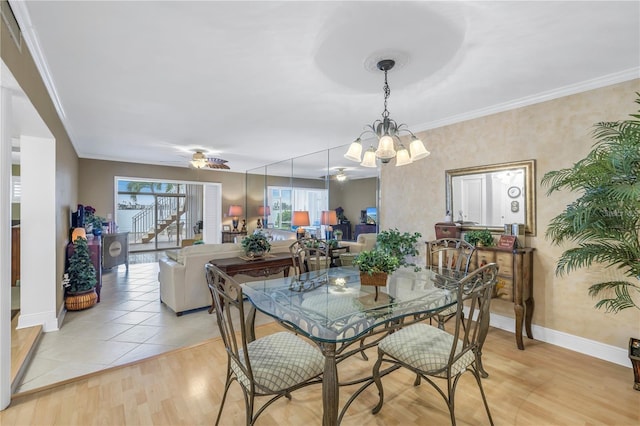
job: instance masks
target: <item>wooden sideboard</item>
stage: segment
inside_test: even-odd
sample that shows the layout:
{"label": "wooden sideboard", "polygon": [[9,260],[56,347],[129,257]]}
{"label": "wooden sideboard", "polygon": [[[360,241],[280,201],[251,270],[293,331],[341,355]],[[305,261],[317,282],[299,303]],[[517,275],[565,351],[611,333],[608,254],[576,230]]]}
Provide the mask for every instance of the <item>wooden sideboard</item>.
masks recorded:
{"label": "wooden sideboard", "polygon": [[102,269],[110,269],[119,265],[124,264],[128,270],[129,264],[128,232],[124,232],[120,233],[104,233],[102,236]]}
{"label": "wooden sideboard", "polygon": [[498,281],[496,285],[495,297],[512,302],[514,306],[515,316],[515,336],[518,349],[524,350],[523,335],[523,322],[528,337],[533,338],[531,326],[534,306],[533,293],[533,248],[520,248],[511,250],[492,247],[477,247],[472,257],[469,269],[471,271],[486,264],[494,262],[498,265],[499,269]]}
{"label": "wooden sideboard", "polygon": [[[222,231],[222,243],[232,243],[236,242],[236,237],[241,236],[246,236],[248,232],[244,231]],[[239,238],[237,242],[241,242]]]}

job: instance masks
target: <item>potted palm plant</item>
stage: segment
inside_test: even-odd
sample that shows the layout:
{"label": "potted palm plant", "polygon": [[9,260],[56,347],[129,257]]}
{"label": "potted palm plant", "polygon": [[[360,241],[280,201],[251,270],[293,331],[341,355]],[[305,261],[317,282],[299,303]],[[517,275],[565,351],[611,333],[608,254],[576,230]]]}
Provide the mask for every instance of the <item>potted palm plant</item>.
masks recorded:
{"label": "potted palm plant", "polygon": [[85,238],[79,237],[73,242],[74,250],[70,258],[65,280],[65,305],[68,310],[80,310],[89,308],[95,305],[97,299],[97,295],[95,289],[97,283],[96,272],[90,257],[89,247]]}
{"label": "potted palm plant", "polygon": [[[622,271],[629,280],[616,280],[596,283],[589,286],[589,295],[599,299],[594,307],[615,313],[628,308],[640,309],[637,302],[640,289],[640,114],[630,114],[633,119],[615,122],[604,122],[596,124],[593,134],[596,140],[590,153],[571,167],[546,173],[541,182],[548,187],[547,196],[562,189],[579,192],[579,198],[568,205],[564,211],[551,220],[545,235],[556,245],[571,243],[576,244],[562,253],[556,264],[556,274],[561,275],[580,268],[589,267],[594,262]],[[640,353],[635,352],[636,347],[640,348],[639,339],[630,338],[629,354],[634,367],[635,383],[634,388],[640,391]],[[640,105],[640,97],[635,101]]]}

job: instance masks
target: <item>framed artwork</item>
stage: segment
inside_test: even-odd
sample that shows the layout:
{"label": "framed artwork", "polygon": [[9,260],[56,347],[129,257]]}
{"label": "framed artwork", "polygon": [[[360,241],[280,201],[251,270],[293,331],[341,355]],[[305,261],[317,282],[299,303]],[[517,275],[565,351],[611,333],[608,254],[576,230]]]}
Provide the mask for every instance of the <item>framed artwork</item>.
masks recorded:
{"label": "framed artwork", "polygon": [[225,232],[230,232],[231,230],[231,229],[230,225],[223,225],[222,229],[224,233]]}

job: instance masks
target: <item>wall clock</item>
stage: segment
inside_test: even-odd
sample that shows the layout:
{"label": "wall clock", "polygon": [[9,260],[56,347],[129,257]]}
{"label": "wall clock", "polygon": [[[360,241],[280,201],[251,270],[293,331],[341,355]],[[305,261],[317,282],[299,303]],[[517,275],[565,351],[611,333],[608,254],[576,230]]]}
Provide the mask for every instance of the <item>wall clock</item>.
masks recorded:
{"label": "wall clock", "polygon": [[508,196],[512,198],[516,198],[520,196],[521,192],[520,188],[515,186],[513,186],[508,189]]}

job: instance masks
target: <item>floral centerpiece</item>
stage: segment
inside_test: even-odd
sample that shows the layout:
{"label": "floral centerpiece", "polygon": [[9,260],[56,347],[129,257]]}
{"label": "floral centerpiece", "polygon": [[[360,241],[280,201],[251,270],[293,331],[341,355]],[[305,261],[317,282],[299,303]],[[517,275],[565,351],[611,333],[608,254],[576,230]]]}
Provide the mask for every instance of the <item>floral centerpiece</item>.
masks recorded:
{"label": "floral centerpiece", "polygon": [[84,206],[84,225],[88,232],[92,232],[93,234],[97,236],[102,234],[103,227],[103,223],[106,222],[106,219],[100,216],[96,215],[96,209],[91,206]]}
{"label": "floral centerpiece", "polygon": [[241,242],[241,246],[246,256],[253,258],[259,257],[263,256],[270,251],[271,245],[267,238],[264,234],[260,233],[254,233],[244,238]]}

